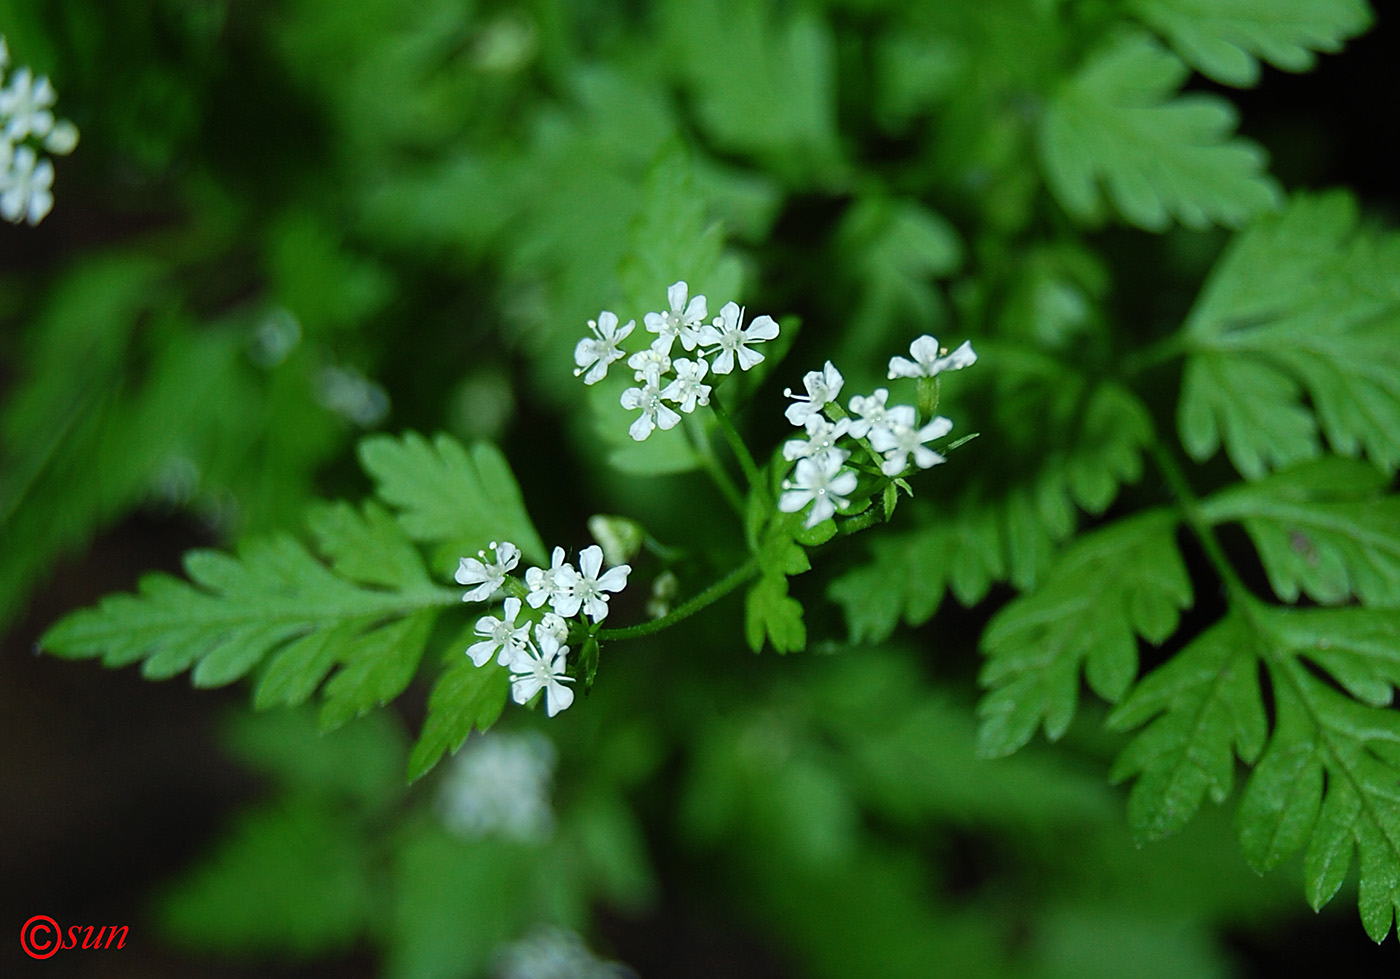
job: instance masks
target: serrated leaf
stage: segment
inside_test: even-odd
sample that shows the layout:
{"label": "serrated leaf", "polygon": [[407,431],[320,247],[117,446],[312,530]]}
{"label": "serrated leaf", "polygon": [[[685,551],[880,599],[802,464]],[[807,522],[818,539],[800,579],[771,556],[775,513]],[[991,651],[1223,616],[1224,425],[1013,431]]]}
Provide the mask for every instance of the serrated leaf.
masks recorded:
{"label": "serrated leaf", "polygon": [[1264,747],[1267,730],[1258,673],[1257,635],[1243,615],[1235,612],[1206,631],[1164,665],[1146,677],[1108,718],[1108,727],[1123,731],[1148,723],[1120,755],[1111,772],[1114,782],[1136,777],[1128,802],[1129,825],[1139,841],[1155,841],[1178,831],[1194,816],[1208,793],[1217,804],[1229,795],[1234,781],[1235,757],[1253,763]]}
{"label": "serrated leaf", "polygon": [[330,562],[335,572],[353,581],[388,588],[412,588],[430,584],[420,555],[387,512],[370,500],[360,512],[347,502],[315,504],[309,512],[307,522],[320,551]]}
{"label": "serrated leaf", "polygon": [[539,564],[546,563],[545,549],[525,509],[518,485],[503,454],[487,442],[476,443],[469,450],[447,435],[439,434],[432,442],[411,431],[400,437],[377,435],[364,439],[359,446],[360,461],[376,483],[376,494],[398,511],[398,519],[413,540],[444,545],[443,554],[471,554],[488,546],[491,541],[508,540],[520,548],[527,560]]}
{"label": "serrated leaf", "polygon": [[1176,220],[1190,228],[1204,228],[1213,223],[1236,228],[1279,205],[1282,193],[1265,171],[1265,154],[1256,144],[1233,135],[1237,117],[1232,104],[1211,95],[1177,95],[1189,72],[1183,63],[1146,35],[1133,33],[1115,37],[1052,96],[1040,123],[1039,150],[1047,181],[1060,204],[1075,217],[1090,221],[1102,219],[1104,196],[1129,224],[1160,232]]}
{"label": "serrated leaf", "polygon": [[1338,604],[1356,597],[1366,606],[1400,606],[1400,497],[1385,493],[1390,481],[1373,467],[1362,462],[1326,457],[1248,484],[1237,485],[1213,495],[1202,504],[1202,514],[1213,523],[1240,521],[1256,546],[1274,592],[1285,602],[1296,602],[1304,594],[1321,604]]}
{"label": "serrated leaf", "polygon": [[[308,696],[333,662],[359,649],[360,670],[376,671],[363,656],[416,657],[421,651],[421,622],[441,606],[459,601],[458,592],[433,586],[424,575],[418,585],[394,591],[365,587],[335,575],[289,536],[251,540],[236,556],[212,551],[191,551],[185,559],[189,583],[159,573],[142,579],[138,594],[109,595],[95,607],[73,612],[49,629],[39,642],[45,651],[69,658],[100,657],[106,666],[116,667],[142,661],[145,676],[163,679],[193,667],[196,686],[227,684],[249,673],[275,651],[282,650],[270,673],[276,678],[260,701],[294,703]],[[341,695],[358,710],[361,703],[349,692],[353,684],[340,680]],[[406,615],[415,625],[405,631],[399,621]],[[418,653],[403,646],[420,641]],[[323,641],[308,638],[321,633],[328,634]]]}
{"label": "serrated leaf", "polygon": [[1232,242],[1212,273],[1186,324],[1187,366],[1178,413],[1182,442],[1194,459],[1205,460],[1222,444],[1237,469],[1249,479],[1320,454],[1319,429],[1339,455],[1354,456],[1364,451],[1373,463],[1391,473],[1400,463],[1400,235],[1359,228],[1355,203],[1347,193],[1297,197],[1283,214],[1262,219]]}
{"label": "serrated leaf", "polygon": [[324,702],[320,715],[322,729],[333,729],[397,697],[413,678],[438,614],[437,608],[411,612],[402,618],[360,635],[341,657],[342,666],[323,687]]}
{"label": "serrated leaf", "polygon": [[445,753],[457,751],[472,730],[486,731],[496,720],[502,711],[510,689],[510,678],[507,670],[493,663],[478,668],[464,654],[463,644],[463,654],[454,658],[435,683],[428,702],[428,713],[420,736],[411,753],[408,764],[408,781],[415,781],[433,768]]}
{"label": "serrated leaf", "polygon": [[1042,724],[1051,741],[1063,735],[1076,711],[1081,667],[1093,692],[1111,703],[1122,697],[1137,676],[1137,636],[1158,644],[1176,630],[1180,611],[1192,603],[1191,585],[1174,539],[1176,517],[1168,512],[1154,511],[1123,520],[1082,536],[1056,559],[1043,585],[1006,605],[989,623],[980,642],[987,658],[979,682],[988,689],[977,710],[982,719],[978,747],[984,756],[1003,756],[1021,748]]}
{"label": "serrated leaf", "polygon": [[787,580],[781,575],[764,574],[749,590],[746,597],[745,636],[754,653],[761,651],[766,638],[777,652],[786,653],[803,650],[806,645],[806,632],[801,604],[789,596]]}
{"label": "serrated leaf", "polygon": [[1372,19],[1365,0],[1132,0],[1131,8],[1147,24],[1162,34],[1185,61],[1217,81],[1234,86],[1254,86],[1259,80],[1261,59],[1285,71],[1304,72],[1314,68],[1316,51],[1330,53],[1340,50],[1345,40],[1366,31]]}

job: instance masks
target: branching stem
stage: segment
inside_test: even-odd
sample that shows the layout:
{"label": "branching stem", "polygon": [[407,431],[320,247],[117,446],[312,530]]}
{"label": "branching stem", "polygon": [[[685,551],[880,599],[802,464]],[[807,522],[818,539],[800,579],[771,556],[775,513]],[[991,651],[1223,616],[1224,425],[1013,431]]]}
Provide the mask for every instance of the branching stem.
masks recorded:
{"label": "branching stem", "polygon": [[661,618],[633,626],[602,630],[596,634],[600,641],[637,638],[662,631],[708,606],[742,585],[758,573],[758,564],[751,558],[733,571]]}

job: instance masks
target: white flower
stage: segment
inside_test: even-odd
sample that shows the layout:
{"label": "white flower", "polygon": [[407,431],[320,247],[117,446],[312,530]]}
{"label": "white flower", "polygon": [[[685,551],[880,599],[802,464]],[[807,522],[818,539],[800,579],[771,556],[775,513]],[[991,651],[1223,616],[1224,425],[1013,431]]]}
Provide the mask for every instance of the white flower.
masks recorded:
{"label": "white flower", "polygon": [[912,452],[916,465],[923,470],[946,461],[944,457],[922,444],[945,436],[952,428],[951,420],[938,415],[922,428],[915,429],[916,417],[913,407],[902,405],[889,410],[886,424],[873,429],[870,434],[870,444],[886,458],[880,469],[888,477],[897,476],[907,468],[907,458]]}
{"label": "white flower", "polygon": [[843,451],[835,448],[837,440],[848,432],[851,426],[850,418],[843,418],[834,423],[819,414],[812,414],[806,421],[807,439],[791,439],[784,443],[783,450],[784,459],[791,461],[803,458],[814,458],[830,451]]}
{"label": "white flower", "polygon": [[635,441],[644,441],[656,427],[665,430],[673,428],[680,422],[681,418],[677,412],[663,403],[658,379],[649,377],[643,381],[643,386],[626,389],[621,396],[621,405],[628,410],[641,409],[642,413],[629,427],[629,433]]}
{"label": "white flower", "polygon": [[767,315],[758,316],[746,327],[742,327],[743,310],[735,302],[728,302],[721,310],[719,315],[710,323],[700,327],[697,336],[699,343],[706,346],[717,345],[720,350],[712,366],[714,374],[727,374],[733,372],[736,355],[740,369],[747,371],[764,359],[764,355],[749,348],[748,344],[777,338],[779,331],[777,323]]}
{"label": "white flower", "polygon": [[853,396],[849,403],[850,411],[858,417],[851,421],[850,434],[856,438],[865,438],[874,428],[885,426],[888,412],[887,404],[889,396],[888,389],[878,388],[869,396]]}
{"label": "white flower", "polygon": [[25,220],[31,225],[37,225],[52,209],[54,199],[51,191],[54,175],[52,163],[47,159],[40,160],[31,146],[22,145],[13,149],[9,164],[0,174],[0,216],[15,223]]}
{"label": "white flower", "polygon": [[556,546],[552,552],[552,563],[549,569],[529,568],[526,573],[526,583],[529,590],[526,600],[531,607],[537,609],[548,601],[557,613],[561,602],[567,602],[578,574],[570,564],[564,562],[565,551],[562,547]]}
{"label": "white flower", "polygon": [[619,329],[617,315],[608,311],[602,311],[597,320],[589,320],[587,324],[594,336],[581,339],[575,347],[574,357],[577,366],[575,377],[585,373],[584,384],[593,385],[605,377],[609,365],[626,354],[617,345],[632,332],[636,321],[630,321]]}
{"label": "white flower", "polygon": [[808,372],[804,377],[803,383],[808,395],[793,395],[791,389],[785,389],[784,395],[796,399],[794,404],[788,406],[785,415],[791,423],[798,426],[806,425],[811,417],[818,415],[827,403],[836,401],[843,385],[843,377],[829,359],[825,364],[823,371]]}
{"label": "white flower", "polygon": [[699,357],[695,362],[683,357],[675,360],[673,365],[677,376],[661,393],[662,398],[678,404],[683,413],[692,413],[698,405],[703,406],[708,405],[711,386],[701,383],[708,372],[708,363]]}
{"label": "white flower", "polygon": [[505,599],[502,620],[492,616],[482,616],[476,623],[475,632],[484,639],[469,646],[465,653],[477,667],[484,666],[493,656],[499,653],[498,663],[509,668],[522,658],[527,649],[529,640],[529,623],[515,624],[522,605],[521,600],[512,596]]}
{"label": "white flower", "polygon": [[460,584],[477,586],[464,594],[463,601],[472,602],[488,601],[502,585],[507,574],[517,566],[521,555],[519,548],[509,542],[493,542],[489,545],[495,552],[494,561],[489,564],[485,563],[486,551],[478,552],[478,558],[462,557],[454,579]]}
{"label": "white flower", "polygon": [[514,734],[492,732],[473,736],[456,756],[442,781],[437,808],[449,832],[471,840],[494,835],[529,843],[545,841],[554,829],[554,817],[549,798],[557,757],[553,744],[537,731]]}
{"label": "white flower", "polygon": [[889,379],[904,377],[932,377],[946,370],[962,369],[976,362],[976,355],[970,346],[970,341],[966,341],[950,354],[940,350],[937,340],[928,334],[914,340],[909,349],[915,360],[899,357],[891,358],[888,371]]}
{"label": "white flower", "polygon": [[697,329],[703,322],[708,314],[706,296],[700,295],[691,298],[687,304],[688,284],[682,280],[668,287],[667,294],[670,310],[663,312],[650,312],[644,315],[645,329],[658,335],[658,343],[664,344],[664,352],[669,353],[675,339],[679,338],[687,351],[693,350],[697,344]]}
{"label": "white flower", "polygon": [[633,369],[635,380],[639,382],[653,381],[659,385],[660,377],[671,370],[671,360],[666,350],[662,349],[659,341],[652,344],[649,348],[633,354],[628,360],[628,366]]}
{"label": "white flower", "polygon": [[603,621],[608,612],[608,597],[606,592],[620,592],[625,586],[630,567],[627,563],[611,568],[600,576],[603,557],[603,549],[595,544],[580,551],[579,563],[580,571],[576,577],[569,595],[554,606],[558,613],[567,617],[577,614],[580,608],[595,622]]}
{"label": "white flower", "polygon": [[0,90],[0,117],[5,118],[4,138],[17,143],[31,134],[42,139],[53,128],[55,120],[51,110],[56,100],[56,94],[46,75],[34,80],[30,67],[22,67],[14,73],[8,86]]}
{"label": "white flower", "polygon": [[76,147],[79,137],[78,129],[73,123],[67,120],[57,120],[43,141],[45,147],[48,151],[57,155],[65,155],[71,152]]}
{"label": "white flower", "polygon": [[561,644],[567,640],[569,626],[563,616],[551,611],[545,613],[540,623],[536,626],[537,630],[541,630],[553,636]]}
{"label": "white flower", "polygon": [[809,529],[833,516],[838,508],[848,505],[847,496],[857,487],[857,476],[853,471],[841,469],[849,453],[836,449],[812,458],[803,458],[798,461],[794,480],[783,482],[784,493],[779,498],[778,507],[782,512],[796,513],[810,502],[813,506],[804,524]]}
{"label": "white flower", "polygon": [[575,933],[555,928],[537,929],[531,936],[514,943],[498,953],[494,979],[636,979],[633,971],[617,963],[598,959]]}
{"label": "white flower", "polygon": [[538,648],[530,647],[512,666],[512,697],[517,704],[525,704],[544,689],[547,714],[551,718],[572,704],[575,692],[563,684],[574,682],[572,678],[565,675],[565,661],[569,647],[561,645],[551,632],[537,627],[535,639]]}

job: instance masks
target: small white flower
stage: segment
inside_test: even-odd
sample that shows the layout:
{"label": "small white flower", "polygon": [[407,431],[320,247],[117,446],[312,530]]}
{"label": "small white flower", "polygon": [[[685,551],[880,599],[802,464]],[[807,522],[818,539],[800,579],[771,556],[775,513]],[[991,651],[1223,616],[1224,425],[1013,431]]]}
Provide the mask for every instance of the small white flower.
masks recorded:
{"label": "small white flower", "polygon": [[561,644],[567,640],[569,628],[568,624],[563,616],[552,611],[545,613],[541,621],[536,627],[537,632],[541,630],[553,636]]}
{"label": "small white flower", "polygon": [[785,389],[784,395],[795,399],[795,403],[787,407],[785,415],[791,423],[799,427],[807,424],[810,418],[818,415],[826,404],[837,400],[843,385],[843,376],[828,359],[823,370],[809,372],[804,376],[803,383],[808,395],[793,395],[791,389]]}
{"label": "small white flower", "polygon": [[608,597],[606,592],[620,592],[625,587],[630,568],[626,563],[612,568],[600,575],[603,557],[602,548],[595,544],[580,551],[579,564],[580,569],[568,598],[555,606],[555,610],[566,617],[577,614],[580,608],[595,622],[601,622],[608,613]]}
{"label": "small white flower", "polygon": [[884,388],[878,388],[869,396],[853,396],[849,403],[850,410],[857,418],[851,419],[850,434],[856,438],[865,438],[875,427],[885,426],[888,413],[889,390]]}
{"label": "small white flower", "polygon": [[621,396],[621,405],[628,410],[640,409],[643,413],[629,426],[629,433],[635,441],[644,441],[656,427],[666,431],[676,426],[681,421],[681,416],[663,402],[658,379],[648,377],[643,383],[643,386],[626,389]]}
{"label": "small white flower", "polygon": [[483,666],[495,655],[499,654],[498,662],[504,666],[510,667],[525,655],[529,639],[529,623],[515,624],[522,605],[521,600],[512,596],[504,601],[503,618],[499,619],[493,616],[483,616],[476,622],[475,633],[483,639],[468,647],[466,654],[477,667]]}
{"label": "small white flower", "polygon": [[848,432],[851,426],[851,419],[843,418],[833,423],[820,414],[812,414],[806,421],[807,438],[791,439],[784,443],[783,454],[785,459],[792,461],[803,458],[813,458],[832,451],[845,451],[836,449],[836,441]]}
{"label": "small white flower", "polygon": [[587,324],[594,336],[581,339],[576,346],[574,356],[576,365],[575,376],[584,374],[584,383],[591,386],[606,377],[608,366],[626,354],[618,346],[635,328],[635,321],[630,321],[619,329],[617,315],[609,311],[602,311],[597,320],[589,320]]}
{"label": "small white flower", "polygon": [[526,571],[526,583],[529,590],[526,600],[531,607],[537,609],[548,601],[557,613],[561,602],[568,602],[577,574],[574,568],[564,561],[565,550],[557,545],[553,550],[551,567],[547,569],[531,568]]}
{"label": "small white flower", "polygon": [[55,120],[51,110],[56,100],[56,94],[46,75],[35,79],[29,67],[22,67],[14,73],[8,86],[0,90],[0,116],[6,119],[3,137],[16,143],[31,135],[41,138],[47,135],[54,126]]}
{"label": "small white flower", "polygon": [[645,329],[658,335],[658,343],[664,344],[664,352],[669,353],[675,339],[679,338],[686,351],[692,351],[697,344],[697,329],[703,322],[708,314],[706,296],[700,295],[691,298],[687,304],[688,284],[683,280],[675,283],[668,288],[667,293],[670,310],[663,312],[650,312],[644,315]]}
{"label": "small white flower", "polygon": [[703,359],[697,358],[695,362],[683,357],[675,360],[673,365],[677,376],[661,393],[662,398],[678,404],[683,413],[692,413],[698,405],[703,406],[708,405],[711,386],[701,383],[708,372],[708,365]]}
{"label": "small white flower", "polygon": [[498,953],[493,979],[637,979],[634,972],[618,963],[598,959],[575,933],[555,928],[539,929],[529,937],[514,943]]}
{"label": "small white flower", "polygon": [[727,374],[733,371],[736,356],[740,369],[747,371],[764,359],[764,355],[749,348],[748,344],[774,339],[778,336],[779,330],[777,323],[767,315],[758,316],[746,327],[742,327],[743,309],[733,302],[728,302],[711,323],[700,327],[697,336],[699,343],[706,346],[718,346],[720,353],[715,357],[712,367],[714,374]]}
{"label": "small white flower", "polygon": [[79,137],[78,129],[73,123],[67,120],[57,120],[43,141],[44,146],[48,151],[57,155],[67,155],[76,147]]}
{"label": "small white flower", "polygon": [[922,444],[947,435],[952,427],[951,420],[938,415],[922,428],[915,428],[916,416],[912,406],[902,405],[889,410],[886,424],[872,429],[870,439],[872,447],[884,454],[885,461],[880,470],[888,477],[898,476],[907,466],[907,458],[912,452],[916,466],[924,470],[945,461],[944,457]]}
{"label": "small white flower", "polygon": [[662,349],[659,341],[652,344],[649,348],[633,354],[628,360],[628,366],[633,369],[635,380],[639,382],[651,381],[659,384],[660,378],[671,370],[671,360],[666,350]]}
{"label": "small white flower", "polygon": [[849,453],[837,449],[812,458],[798,460],[794,480],[783,482],[784,493],[779,498],[778,507],[782,512],[795,513],[811,502],[811,510],[805,522],[808,529],[834,516],[837,508],[848,505],[848,495],[857,487],[857,476],[853,471],[841,469]]}
{"label": "small white flower", "polygon": [[509,542],[493,542],[489,545],[495,552],[494,560],[487,564],[485,551],[478,552],[478,558],[462,557],[454,578],[459,584],[476,586],[464,594],[463,601],[470,602],[488,601],[502,585],[507,574],[517,566],[521,555],[519,548]]}
{"label": "small white flower", "polygon": [[454,759],[443,780],[438,798],[438,810],[448,830],[465,839],[479,839],[488,836],[500,836],[527,843],[541,843],[551,835],[555,823],[549,797],[557,759],[553,743],[537,732],[510,734],[493,732],[472,736]]}
{"label": "small white flower", "polygon": [[[0,216],[15,223],[25,220],[31,225],[36,225],[51,211],[54,200],[51,190],[54,178],[53,164],[47,159],[40,159],[29,145],[14,147],[8,168],[0,172]],[[3,138],[0,144],[7,145]]]}
{"label": "small white flower", "polygon": [[530,647],[512,666],[512,697],[517,704],[525,704],[544,689],[547,715],[551,717],[570,706],[574,699],[574,691],[563,685],[574,681],[565,674],[565,661],[569,647],[561,645],[551,632],[536,628],[536,643],[538,648]]}
{"label": "small white flower", "polygon": [[888,371],[889,379],[904,377],[932,377],[946,370],[962,369],[976,362],[976,355],[970,346],[970,341],[966,341],[950,354],[940,350],[937,340],[928,334],[914,340],[909,351],[915,360],[902,357],[891,358]]}

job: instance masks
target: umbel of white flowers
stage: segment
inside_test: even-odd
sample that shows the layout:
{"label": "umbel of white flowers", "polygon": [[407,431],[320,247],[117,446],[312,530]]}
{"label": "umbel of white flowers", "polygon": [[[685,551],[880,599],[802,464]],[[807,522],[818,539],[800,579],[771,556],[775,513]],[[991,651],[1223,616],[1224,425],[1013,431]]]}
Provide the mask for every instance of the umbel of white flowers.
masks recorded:
{"label": "umbel of white flowers", "polygon": [[[631,567],[624,563],[603,571],[603,549],[595,544],[581,550],[578,570],[564,560],[564,548],[554,547],[550,569],[529,568],[524,576],[528,592],[524,603],[515,595],[504,598],[501,618],[491,615],[481,617],[474,628],[480,639],[465,651],[478,668],[494,658],[512,672],[512,699],[524,705],[543,690],[547,714],[551,717],[570,706],[575,698],[566,669],[570,619],[586,617],[596,624],[607,616],[609,595],[624,590]],[[462,597],[467,602],[488,602],[503,588],[507,576],[519,563],[521,552],[513,543],[503,541],[489,544],[493,555],[489,560],[484,550],[476,558],[462,557],[454,579],[460,584],[472,586]],[[538,622],[519,619],[526,602],[533,610],[549,604],[550,608]]]}
{"label": "umbel of white flowers", "polygon": [[25,221],[34,226],[50,212],[54,201],[52,190],[54,171],[52,163],[41,151],[59,155],[70,153],[78,143],[78,130],[71,122],[56,118],[52,110],[56,99],[56,92],[46,76],[35,77],[27,65],[9,74],[10,58],[5,38],[0,34],[0,216],[13,223]]}
{"label": "umbel of white flowers", "polygon": [[[916,407],[907,404],[889,405],[890,390],[878,387],[871,395],[851,397],[848,415],[837,404],[845,380],[831,361],[826,362],[822,371],[808,372],[802,380],[806,394],[794,394],[789,388],[784,395],[794,399],[784,413],[791,423],[804,429],[806,437],[788,440],[783,447],[784,459],[797,462],[793,478],[785,481],[777,504],[780,511],[796,513],[811,505],[804,526],[813,528],[849,505],[849,495],[857,488],[857,473],[845,465],[852,453],[838,444],[839,440],[868,440],[870,449],[881,457],[880,472],[893,480],[909,471],[911,463],[922,470],[944,462],[945,458],[926,444],[945,436],[953,429],[951,420],[937,415],[920,426]],[[910,347],[914,360],[897,356],[889,361],[888,377],[930,379],[945,371],[961,369],[977,362],[969,341],[948,354],[931,335],[917,338]]]}
{"label": "umbel of white flowers", "polygon": [[[644,315],[645,330],[656,335],[648,348],[632,354],[627,360],[638,386],[622,392],[622,407],[642,412],[628,430],[633,440],[643,441],[656,429],[669,430],[680,422],[680,413],[690,413],[708,404],[712,386],[704,383],[707,375],[727,375],[737,367],[746,372],[765,358],[753,345],[778,337],[779,325],[768,315],[759,315],[744,326],[744,310],[733,301],[726,303],[709,323],[707,300],[703,295],[688,297],[688,283],[679,280],[667,289],[669,310]],[[635,330],[635,319],[620,327],[617,315],[605,310],[587,324],[592,335],[579,341],[575,349],[576,376],[582,375],[586,384],[594,384],[603,379],[612,363],[628,355],[620,345]],[[690,356],[670,357],[677,340]]]}

